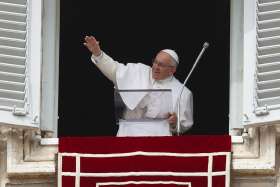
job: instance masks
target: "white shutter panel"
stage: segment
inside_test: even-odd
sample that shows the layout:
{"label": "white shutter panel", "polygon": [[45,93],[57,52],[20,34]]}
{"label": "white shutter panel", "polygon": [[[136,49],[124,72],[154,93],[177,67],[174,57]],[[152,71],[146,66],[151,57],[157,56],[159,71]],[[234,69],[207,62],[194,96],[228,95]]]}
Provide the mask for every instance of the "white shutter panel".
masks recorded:
{"label": "white shutter panel", "polygon": [[268,107],[268,109],[275,109],[279,107],[280,101],[280,0],[259,0],[258,10],[257,15],[258,25],[257,29],[258,33],[257,40],[257,48],[258,46],[257,55],[257,62],[256,91],[256,101],[257,107]]}
{"label": "white shutter panel", "polygon": [[[245,124],[263,124],[270,123],[279,122],[280,118],[280,0],[256,0],[256,28],[256,47],[255,54],[256,56],[254,60],[255,61],[254,76],[254,86],[252,87],[248,86],[243,89],[250,89],[254,90],[252,102],[253,110],[249,111],[245,109],[246,115]],[[248,50],[255,51],[252,49],[246,49]]]}
{"label": "white shutter panel", "polygon": [[257,15],[258,21],[258,31],[257,42],[258,46],[257,55],[257,59],[256,94],[256,101],[257,107],[268,107],[268,110],[273,109],[279,108],[280,104],[280,0],[259,0],[258,11]]}
{"label": "white shutter panel", "polygon": [[[30,126],[38,126],[38,119],[40,98],[40,81],[41,51],[40,47],[41,39],[41,14],[41,0],[0,0],[0,123],[3,124]],[[33,72],[38,70],[40,72]]]}
{"label": "white shutter panel", "polygon": [[26,93],[26,78],[25,74],[26,70],[26,25],[27,11],[26,0],[0,0],[0,105],[2,109],[6,109],[12,111],[14,107],[27,110]]}

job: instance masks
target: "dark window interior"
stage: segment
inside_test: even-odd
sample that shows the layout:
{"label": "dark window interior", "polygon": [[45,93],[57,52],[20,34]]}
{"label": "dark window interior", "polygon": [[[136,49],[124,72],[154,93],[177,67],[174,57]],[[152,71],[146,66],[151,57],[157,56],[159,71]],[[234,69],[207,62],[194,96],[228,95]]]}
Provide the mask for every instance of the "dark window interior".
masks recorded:
{"label": "dark window interior", "polygon": [[203,56],[188,82],[187,86],[194,94],[194,127],[185,134],[228,134],[229,94],[229,42],[230,12],[230,0],[190,1],[175,0],[171,1],[129,0],[120,1],[102,0],[103,1],[85,0],[80,1],[72,0],[61,0],[60,31],[60,55],[59,78],[59,113],[58,136],[115,136],[117,129],[114,118],[113,85],[90,61],[90,54],[83,44],[83,38],[87,35],[93,35],[100,41],[102,49],[117,61],[125,63],[130,62],[139,62],[150,64],[151,60],[158,51],[165,48],[171,48],[176,50],[180,58],[180,64],[175,76],[183,83],[205,41],[209,42],[210,46]]}

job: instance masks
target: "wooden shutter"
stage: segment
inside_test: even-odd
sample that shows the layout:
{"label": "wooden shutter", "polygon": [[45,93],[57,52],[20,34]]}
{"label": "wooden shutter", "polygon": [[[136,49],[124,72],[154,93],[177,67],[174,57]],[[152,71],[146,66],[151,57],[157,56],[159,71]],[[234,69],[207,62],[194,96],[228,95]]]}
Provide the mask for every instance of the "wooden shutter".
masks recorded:
{"label": "wooden shutter", "polygon": [[4,124],[39,127],[40,117],[41,81],[41,44],[42,0],[0,0],[0,125]]}
{"label": "wooden shutter", "polygon": [[25,112],[21,114],[24,114],[27,109],[27,100],[26,93],[27,95],[26,80],[26,48],[27,42],[26,38],[27,32],[27,0],[0,0],[0,105],[1,109],[6,110],[12,111],[15,109]]}
{"label": "wooden shutter", "polygon": [[257,11],[257,51],[256,82],[256,93],[255,97],[256,105],[256,115],[263,115],[268,114],[269,110],[279,109],[280,105],[280,0],[258,0]]}
{"label": "wooden shutter", "polygon": [[280,0],[252,0],[248,1],[244,1],[244,5],[243,44],[243,78],[242,76],[243,84],[243,96],[242,100],[243,104],[243,108],[242,112],[243,116],[243,125],[260,125],[271,124],[280,122]]}

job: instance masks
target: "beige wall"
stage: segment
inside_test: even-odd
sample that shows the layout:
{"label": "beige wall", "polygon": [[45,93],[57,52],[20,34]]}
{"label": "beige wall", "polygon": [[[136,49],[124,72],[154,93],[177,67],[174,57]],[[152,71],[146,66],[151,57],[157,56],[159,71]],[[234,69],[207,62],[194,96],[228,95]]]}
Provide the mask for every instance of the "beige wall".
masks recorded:
{"label": "beige wall", "polygon": [[[0,128],[0,187],[56,187],[56,182],[55,165],[57,149],[57,144],[42,144],[40,140],[40,133],[30,130],[6,129]],[[279,155],[279,134],[280,130],[274,126],[269,127],[263,127],[249,130],[247,135],[243,137],[243,142],[237,143],[233,142],[232,147],[233,151],[232,158],[232,164],[231,179],[232,187],[280,187],[279,176],[280,176],[279,167],[279,163],[280,159]]]}
{"label": "beige wall", "polygon": [[33,130],[25,130],[15,129],[0,127],[0,187],[56,187],[55,160],[55,156],[57,152],[57,144],[53,143],[43,145],[40,140],[40,133]]}

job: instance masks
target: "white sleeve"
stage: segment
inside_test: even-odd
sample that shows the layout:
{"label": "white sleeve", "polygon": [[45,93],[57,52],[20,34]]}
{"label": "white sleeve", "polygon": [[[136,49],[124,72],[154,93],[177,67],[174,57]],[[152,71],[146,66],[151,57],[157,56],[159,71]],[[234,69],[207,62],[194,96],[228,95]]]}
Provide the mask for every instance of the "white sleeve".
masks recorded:
{"label": "white sleeve", "polygon": [[180,114],[181,112],[180,126],[181,124],[181,132],[185,132],[192,127],[193,123],[193,96],[191,92],[187,93],[182,96],[182,102],[180,104],[181,110]]}
{"label": "white sleeve", "polygon": [[[183,133],[190,129],[192,127],[193,123],[193,96],[191,91],[184,89],[181,99],[180,106],[180,132]],[[177,127],[171,129],[170,128],[171,132],[176,133]],[[178,104],[177,102],[176,106]]]}
{"label": "white sleeve", "polygon": [[116,85],[116,73],[117,69],[120,64],[116,60],[115,62],[112,58],[102,51],[101,55],[97,56],[92,55],[91,58],[92,61],[104,75]]}

